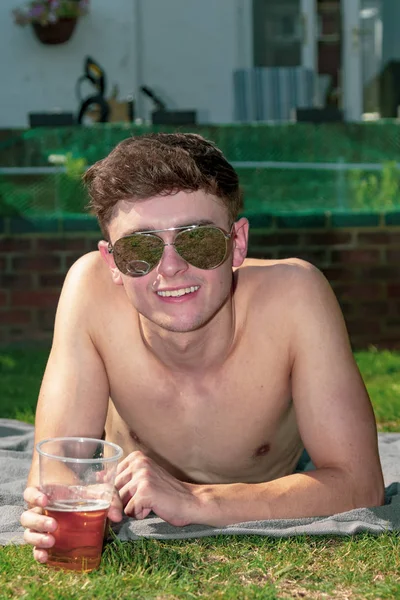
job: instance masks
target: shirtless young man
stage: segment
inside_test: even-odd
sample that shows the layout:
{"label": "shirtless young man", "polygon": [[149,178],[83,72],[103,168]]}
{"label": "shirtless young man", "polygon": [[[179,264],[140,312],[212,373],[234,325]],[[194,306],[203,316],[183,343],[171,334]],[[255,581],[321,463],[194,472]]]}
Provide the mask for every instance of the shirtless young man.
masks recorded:
{"label": "shirtless young man", "polygon": [[[108,515],[116,523],[124,513],[141,520],[153,510],[159,517],[177,526],[194,523],[218,526],[250,520],[330,515],[357,507],[382,505],[384,488],[377,446],[376,428],[371,405],[351,351],[343,319],[329,284],[317,269],[300,259],[247,261],[248,221],[238,217],[241,196],[236,173],[214,145],[193,134],[156,134],[127,139],[87,172],[85,180],[106,241],[99,242],[99,252],[88,253],[76,262],[66,277],[57,312],[53,344],[42,385],[36,414],[36,441],[53,436],[103,436],[123,447],[125,456],[118,468],[116,484],[119,494]],[[35,452],[24,498],[31,507],[21,515],[26,541],[34,546],[34,558],[45,563],[57,522],[40,514],[47,500],[38,489],[38,460]],[[305,446],[316,468],[308,473],[296,473],[296,466]]]}

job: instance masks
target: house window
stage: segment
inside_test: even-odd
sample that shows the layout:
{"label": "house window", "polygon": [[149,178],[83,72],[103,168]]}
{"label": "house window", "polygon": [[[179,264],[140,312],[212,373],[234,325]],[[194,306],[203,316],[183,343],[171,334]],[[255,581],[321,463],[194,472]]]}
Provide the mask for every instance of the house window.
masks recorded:
{"label": "house window", "polygon": [[301,64],[302,44],[302,29],[300,0],[258,0],[253,0],[253,44],[254,66],[259,67],[293,67]]}

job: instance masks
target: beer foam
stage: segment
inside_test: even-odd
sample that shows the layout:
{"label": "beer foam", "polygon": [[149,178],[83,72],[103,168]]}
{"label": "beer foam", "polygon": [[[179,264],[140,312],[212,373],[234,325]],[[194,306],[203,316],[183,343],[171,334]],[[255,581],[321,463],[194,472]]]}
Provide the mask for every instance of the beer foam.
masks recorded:
{"label": "beer foam", "polygon": [[110,503],[100,499],[85,499],[81,500],[73,499],[68,500],[54,500],[50,505],[46,506],[46,509],[54,511],[63,512],[88,512],[104,510],[109,508]]}

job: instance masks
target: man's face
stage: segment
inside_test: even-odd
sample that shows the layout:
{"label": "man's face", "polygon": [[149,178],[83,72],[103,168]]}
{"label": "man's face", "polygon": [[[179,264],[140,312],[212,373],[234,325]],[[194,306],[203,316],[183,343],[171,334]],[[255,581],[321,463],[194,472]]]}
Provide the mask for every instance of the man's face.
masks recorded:
{"label": "man's face", "polygon": [[[223,264],[212,270],[203,270],[192,266],[180,257],[172,244],[164,248],[162,257],[158,265],[147,274],[140,277],[132,277],[122,274],[114,275],[115,283],[122,283],[129,299],[138,312],[155,324],[164,329],[176,332],[186,332],[198,329],[215,315],[230,295],[232,276],[233,253],[231,252]],[[109,226],[110,241],[112,245],[120,238],[136,231],[164,229],[206,222],[213,224],[228,232],[231,226],[226,208],[218,199],[201,191],[188,193],[182,192],[168,196],[160,196],[135,202],[121,201],[117,204],[115,214]],[[176,231],[158,233],[165,243],[170,244],[174,242]],[[185,290],[184,295],[172,296],[167,293]]]}

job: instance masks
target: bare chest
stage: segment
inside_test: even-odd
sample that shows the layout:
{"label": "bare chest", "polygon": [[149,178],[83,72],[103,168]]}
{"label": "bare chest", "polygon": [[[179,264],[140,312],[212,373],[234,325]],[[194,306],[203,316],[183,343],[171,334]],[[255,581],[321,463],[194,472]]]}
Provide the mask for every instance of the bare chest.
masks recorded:
{"label": "bare chest", "polygon": [[221,372],[193,378],[175,376],[159,377],[156,372],[147,369],[135,372],[135,367],[123,380],[119,377],[110,376],[112,401],[110,406],[106,428],[107,436],[123,446],[126,454],[138,448],[152,457],[179,478],[199,482],[261,481],[279,476],[286,471],[291,472],[301,450],[301,444],[298,433],[291,398],[290,382],[286,368],[275,364],[265,367],[265,360],[253,359],[250,365],[245,360],[230,365]]}
{"label": "bare chest", "polygon": [[278,304],[269,299],[256,309],[250,309],[252,284],[249,278],[241,288],[239,284],[235,292],[235,311],[237,324],[236,345],[221,367],[201,372],[197,369],[195,375],[174,373],[161,365],[145,347],[137,327],[137,322],[123,303],[111,320],[104,319],[99,346],[109,380],[111,401],[106,426],[106,437],[122,445],[126,454],[138,449],[143,451],[179,478],[199,482],[249,482],[266,481],[292,472],[301,453],[302,446],[293,409],[288,351],[288,337]]}

